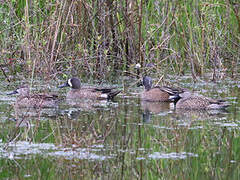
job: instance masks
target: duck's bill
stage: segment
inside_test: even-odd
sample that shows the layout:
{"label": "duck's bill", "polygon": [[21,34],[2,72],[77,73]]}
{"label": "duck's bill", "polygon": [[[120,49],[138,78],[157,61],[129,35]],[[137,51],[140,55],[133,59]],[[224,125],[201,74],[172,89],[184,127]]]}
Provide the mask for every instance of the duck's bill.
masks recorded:
{"label": "duck's bill", "polygon": [[16,94],[19,92],[16,90],[14,91],[13,91],[9,93],[7,93],[7,95],[11,95]]}
{"label": "duck's bill", "polygon": [[63,84],[59,86],[57,87],[59,88],[68,87],[69,86],[67,82]]}

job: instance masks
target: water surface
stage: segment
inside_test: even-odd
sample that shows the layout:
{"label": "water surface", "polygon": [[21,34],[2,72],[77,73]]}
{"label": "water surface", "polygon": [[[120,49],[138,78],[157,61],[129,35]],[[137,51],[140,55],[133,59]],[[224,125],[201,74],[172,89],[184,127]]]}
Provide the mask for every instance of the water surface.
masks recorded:
{"label": "water surface", "polygon": [[[229,80],[218,82],[203,82],[193,83],[190,76],[182,77],[169,77],[168,81],[173,84],[190,89],[194,91],[210,97],[226,99],[232,106],[226,111],[175,111],[172,104],[166,103],[156,103],[142,102],[137,95],[142,91],[142,87],[133,86],[135,79],[124,78],[115,85],[120,88],[123,81],[125,89],[114,101],[82,102],[72,104],[63,100],[57,108],[37,109],[22,109],[17,112],[12,106],[16,97],[10,97],[5,95],[19,83],[7,83],[1,87],[0,102],[0,156],[1,168],[0,175],[1,179],[21,179],[25,178],[36,179],[77,179],[81,178],[90,179],[196,179],[204,178],[213,179],[238,179],[240,175],[238,163],[240,162],[239,141],[240,129],[240,104],[239,100],[240,94],[238,81]],[[59,92],[63,97],[67,90],[57,90],[57,84],[47,85],[53,87],[51,91]],[[36,82],[33,90],[46,89],[42,82]]]}

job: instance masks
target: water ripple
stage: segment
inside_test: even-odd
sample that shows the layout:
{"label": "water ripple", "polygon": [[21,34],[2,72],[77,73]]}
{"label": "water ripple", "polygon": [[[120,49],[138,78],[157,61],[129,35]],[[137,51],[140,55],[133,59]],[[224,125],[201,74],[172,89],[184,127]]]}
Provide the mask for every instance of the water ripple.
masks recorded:
{"label": "water ripple", "polygon": [[177,152],[167,153],[153,152],[155,153],[150,154],[148,157],[152,159],[186,159],[188,157],[198,157],[198,155],[193,153],[185,152],[175,153]]}

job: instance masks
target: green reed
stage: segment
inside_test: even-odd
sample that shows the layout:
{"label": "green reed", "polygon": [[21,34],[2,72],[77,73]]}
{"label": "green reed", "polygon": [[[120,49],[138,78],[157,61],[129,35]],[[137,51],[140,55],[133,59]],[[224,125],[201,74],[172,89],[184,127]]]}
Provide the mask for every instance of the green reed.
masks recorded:
{"label": "green reed", "polygon": [[1,59],[2,65],[10,67],[12,72],[30,72],[26,75],[40,75],[45,78],[54,78],[57,74],[68,75],[75,75],[84,74],[96,77],[107,77],[114,72],[121,75],[126,72],[130,72],[135,64],[140,63],[143,67],[150,62],[156,65],[149,70],[161,75],[171,72],[175,74],[183,74],[190,70],[194,79],[208,72],[213,72],[213,79],[223,78],[225,73],[237,78],[239,74],[239,34],[240,30],[239,15],[239,2],[219,0],[191,1],[158,1],[154,0],[146,1],[115,1],[111,0],[103,1],[65,1],[61,2],[50,0],[34,1],[6,1],[0,5],[0,17],[1,21],[0,36],[0,43],[2,48]]}

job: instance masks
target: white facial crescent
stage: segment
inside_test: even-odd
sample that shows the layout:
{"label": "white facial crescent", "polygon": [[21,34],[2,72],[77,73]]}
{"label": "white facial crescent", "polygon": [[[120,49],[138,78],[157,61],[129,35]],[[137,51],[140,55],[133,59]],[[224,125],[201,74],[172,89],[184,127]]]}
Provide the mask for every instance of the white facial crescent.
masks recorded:
{"label": "white facial crescent", "polygon": [[72,86],[71,79],[68,80],[68,84],[71,88]]}

